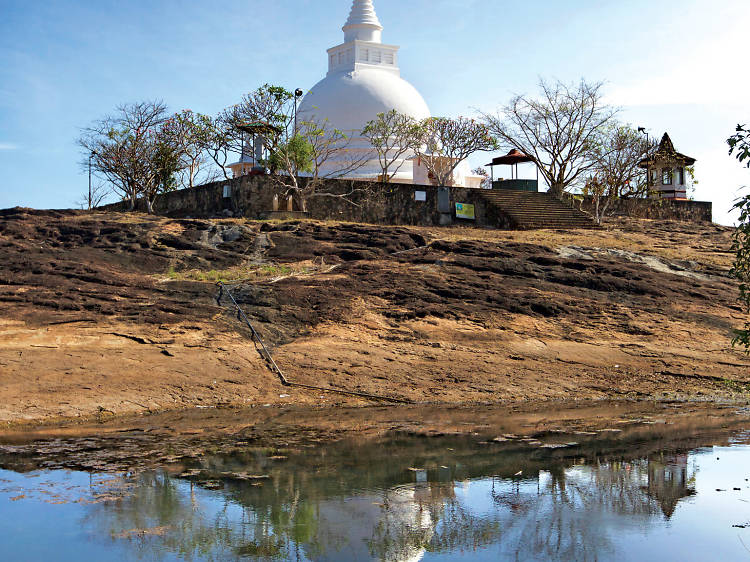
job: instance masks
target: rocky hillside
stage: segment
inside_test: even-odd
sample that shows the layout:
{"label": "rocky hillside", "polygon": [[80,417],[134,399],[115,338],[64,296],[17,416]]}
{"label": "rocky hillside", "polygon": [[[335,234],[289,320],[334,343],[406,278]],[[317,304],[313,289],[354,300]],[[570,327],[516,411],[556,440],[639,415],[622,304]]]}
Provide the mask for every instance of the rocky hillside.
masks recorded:
{"label": "rocky hillside", "polygon": [[293,403],[330,404],[361,401],[344,395],[282,386],[277,376],[269,370],[226,301],[217,306],[215,281],[224,279],[271,348],[278,365],[291,381],[422,402],[451,402],[610,397],[742,396],[750,384],[750,359],[730,346],[731,332],[745,318],[737,302],[737,285],[729,278],[731,230],[721,226],[645,221],[619,221],[600,231],[552,231],[508,232],[462,228],[447,229],[310,222],[248,222],[241,220],[178,220],[127,214],[101,214],[13,209],[0,212],[0,421],[15,422],[200,406]]}

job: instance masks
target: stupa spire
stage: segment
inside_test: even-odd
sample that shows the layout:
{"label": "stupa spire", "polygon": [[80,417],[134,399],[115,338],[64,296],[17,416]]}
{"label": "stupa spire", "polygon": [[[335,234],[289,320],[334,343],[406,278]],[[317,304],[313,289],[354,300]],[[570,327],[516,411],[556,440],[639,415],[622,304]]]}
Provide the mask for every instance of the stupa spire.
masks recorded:
{"label": "stupa spire", "polygon": [[345,33],[345,42],[349,42],[355,40],[374,42],[380,43],[383,28],[377,16],[372,0],[354,0],[349,17],[343,29]]}

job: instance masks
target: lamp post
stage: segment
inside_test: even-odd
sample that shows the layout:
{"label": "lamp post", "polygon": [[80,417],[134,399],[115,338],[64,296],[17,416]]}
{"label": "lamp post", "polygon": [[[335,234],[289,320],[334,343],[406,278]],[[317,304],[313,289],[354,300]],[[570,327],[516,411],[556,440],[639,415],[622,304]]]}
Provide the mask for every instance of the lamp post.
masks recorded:
{"label": "lamp post", "polygon": [[294,135],[296,138],[297,128],[297,110],[298,100],[303,94],[303,89],[297,88],[294,92]]}
{"label": "lamp post", "polygon": [[637,131],[640,133],[645,134],[647,143],[646,148],[646,154],[647,164],[646,168],[647,182],[647,197],[650,197],[651,188],[650,181],[650,169],[648,160],[649,156],[650,147],[649,138],[649,134],[645,127],[638,127]]}

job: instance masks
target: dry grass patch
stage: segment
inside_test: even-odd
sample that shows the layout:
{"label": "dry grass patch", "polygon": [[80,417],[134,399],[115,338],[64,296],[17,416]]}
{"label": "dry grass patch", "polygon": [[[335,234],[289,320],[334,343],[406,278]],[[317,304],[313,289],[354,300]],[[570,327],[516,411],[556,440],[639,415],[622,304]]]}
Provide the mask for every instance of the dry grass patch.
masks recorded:
{"label": "dry grass patch", "polygon": [[246,264],[219,270],[205,270],[193,269],[180,271],[170,268],[166,274],[166,279],[172,281],[192,281],[216,283],[221,282],[225,283],[271,281],[292,276],[310,275],[330,269],[330,267],[323,268],[308,261],[296,263],[286,264],[269,263],[265,264]]}

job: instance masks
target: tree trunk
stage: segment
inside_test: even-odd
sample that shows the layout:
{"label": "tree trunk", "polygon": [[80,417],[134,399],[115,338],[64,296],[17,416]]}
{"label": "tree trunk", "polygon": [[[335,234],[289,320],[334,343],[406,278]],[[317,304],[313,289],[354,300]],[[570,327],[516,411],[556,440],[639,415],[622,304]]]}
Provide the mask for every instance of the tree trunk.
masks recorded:
{"label": "tree trunk", "polygon": [[613,196],[612,197],[611,195],[606,197],[603,207],[602,207],[600,216],[597,222],[597,224],[601,224],[603,219],[605,216],[611,204],[612,204]]}
{"label": "tree trunk", "polygon": [[599,212],[600,206],[600,196],[596,195],[597,196],[594,196],[595,207],[594,211],[596,224],[599,225],[601,224],[601,217]]}
{"label": "tree trunk", "polygon": [[437,178],[438,187],[452,187],[454,182],[453,181],[453,169],[449,172],[445,172],[438,175]]}
{"label": "tree trunk", "polygon": [[149,197],[145,197],[146,204],[147,208],[147,212],[150,216],[154,214],[153,202],[154,203],[153,199]]}
{"label": "tree trunk", "polygon": [[554,197],[558,199],[562,199],[565,187],[562,183],[554,182],[551,185],[548,193]]}
{"label": "tree trunk", "polygon": [[135,190],[134,189],[131,193],[130,198],[130,204],[129,211],[133,212],[134,211],[136,210],[137,198]]}
{"label": "tree trunk", "polygon": [[190,165],[189,172],[189,188],[191,189],[195,187],[195,179],[197,175],[198,170],[196,165],[194,163]]}

